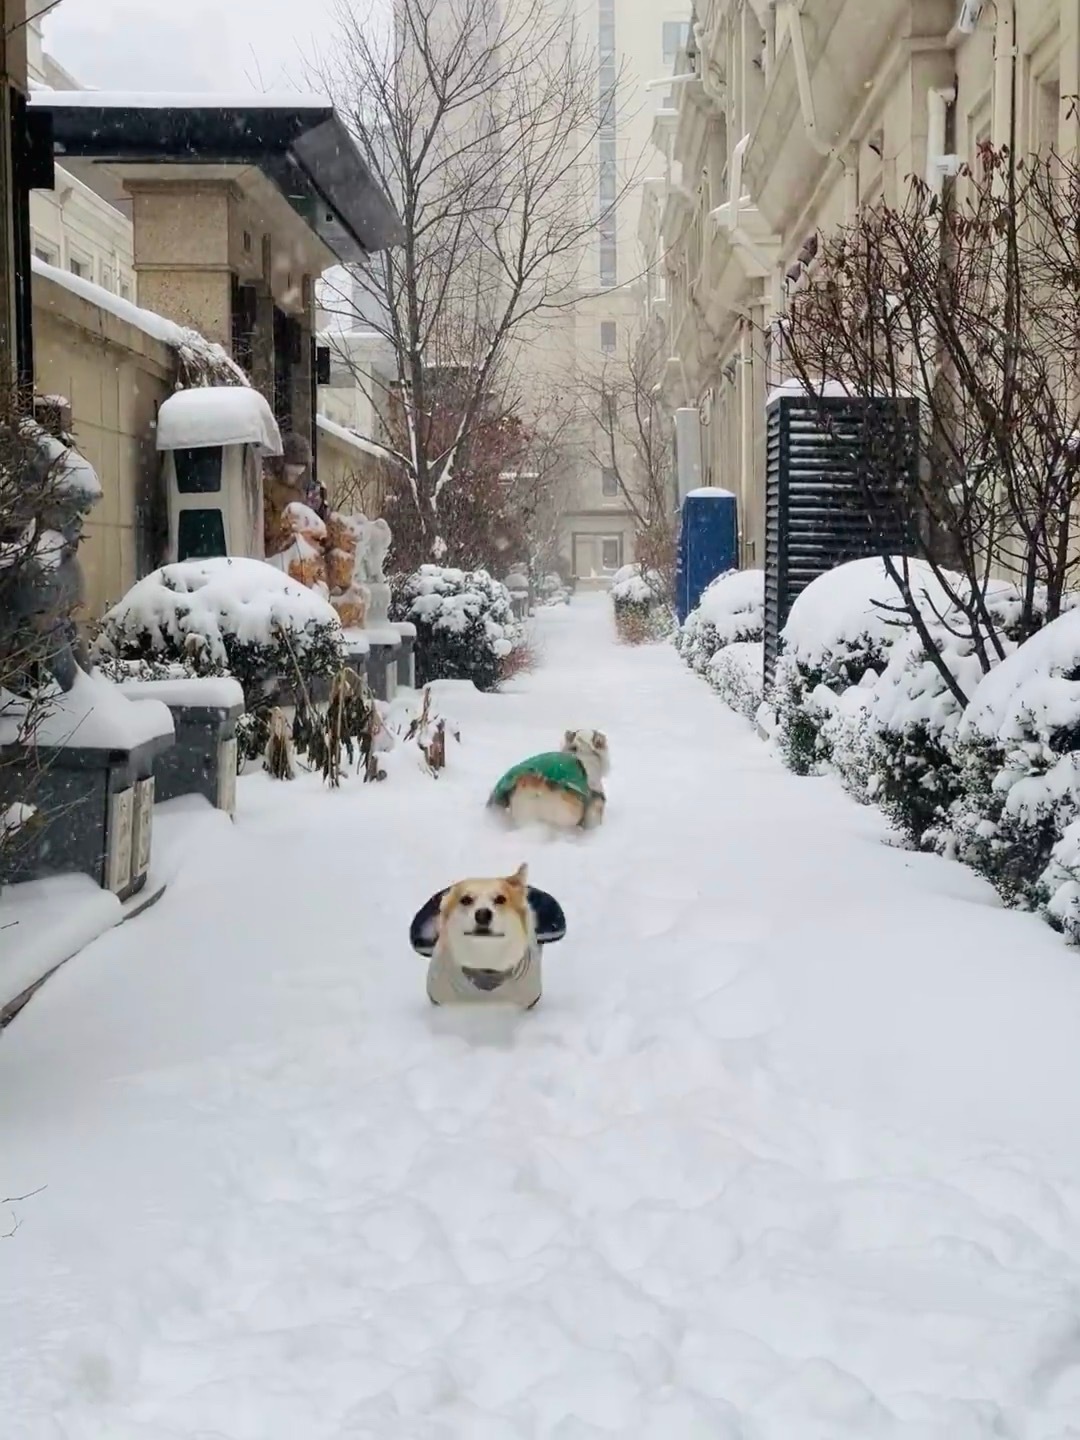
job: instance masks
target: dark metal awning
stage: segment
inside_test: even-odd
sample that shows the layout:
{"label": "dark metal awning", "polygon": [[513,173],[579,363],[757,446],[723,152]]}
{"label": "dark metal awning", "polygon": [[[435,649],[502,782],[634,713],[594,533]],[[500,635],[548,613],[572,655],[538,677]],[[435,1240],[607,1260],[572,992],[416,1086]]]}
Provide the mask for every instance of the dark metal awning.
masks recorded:
{"label": "dark metal awning", "polygon": [[371,173],[349,131],[329,101],[289,97],[273,102],[257,97],[114,95],[102,92],[42,91],[32,94],[32,107],[51,114],[55,155],[121,165],[250,165],[260,169],[341,263],[355,263],[371,253],[401,243],[403,233],[399,216]]}

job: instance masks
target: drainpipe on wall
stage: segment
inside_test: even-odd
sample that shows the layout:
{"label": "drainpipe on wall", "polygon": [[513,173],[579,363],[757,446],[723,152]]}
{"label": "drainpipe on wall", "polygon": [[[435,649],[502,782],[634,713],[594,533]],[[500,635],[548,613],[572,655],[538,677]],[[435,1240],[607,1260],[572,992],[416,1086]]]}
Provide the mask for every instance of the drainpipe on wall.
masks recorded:
{"label": "drainpipe on wall", "polygon": [[1012,144],[1013,112],[1014,68],[1017,53],[1015,31],[1016,6],[1005,1],[997,6],[997,14],[994,47],[994,106],[992,140],[995,146]]}
{"label": "drainpipe on wall", "polygon": [[740,374],[739,398],[741,441],[739,510],[745,517],[754,489],[754,422],[752,352],[752,342],[748,327],[744,324],[740,342],[739,366]]}
{"label": "drainpipe on wall", "polygon": [[817,128],[816,114],[808,66],[802,22],[802,15],[798,0],[776,0],[778,10],[783,10],[786,14],[804,129],[810,144],[823,157],[834,160],[841,166],[847,178],[850,170],[849,162],[835,147],[822,139]]}
{"label": "drainpipe on wall", "polygon": [[737,227],[741,203],[743,158],[750,143],[751,135],[747,133],[735,146],[732,153],[729,180],[728,220],[726,225],[732,233]]}
{"label": "drainpipe on wall", "polygon": [[942,163],[946,157],[948,107],[955,102],[956,94],[954,87],[944,89],[930,88],[927,93],[927,126],[926,185],[939,200],[942,194],[946,170]]}

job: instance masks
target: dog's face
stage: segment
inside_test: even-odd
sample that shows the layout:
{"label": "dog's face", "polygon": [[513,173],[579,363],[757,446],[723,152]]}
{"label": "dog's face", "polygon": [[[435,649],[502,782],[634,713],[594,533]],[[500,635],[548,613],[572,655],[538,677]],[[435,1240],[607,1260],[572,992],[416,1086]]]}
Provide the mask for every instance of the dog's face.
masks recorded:
{"label": "dog's face", "polygon": [[598,730],[579,729],[565,731],[563,750],[574,754],[585,763],[592,760],[601,775],[606,775],[610,768],[610,758],[606,734]]}
{"label": "dog's face", "polygon": [[[445,893],[440,908],[439,942],[458,966],[483,988],[495,988],[522,960],[531,940],[531,914],[528,903],[527,870],[524,864],[513,876],[502,878],[474,878],[458,882]],[[491,982],[485,981],[485,971]]]}

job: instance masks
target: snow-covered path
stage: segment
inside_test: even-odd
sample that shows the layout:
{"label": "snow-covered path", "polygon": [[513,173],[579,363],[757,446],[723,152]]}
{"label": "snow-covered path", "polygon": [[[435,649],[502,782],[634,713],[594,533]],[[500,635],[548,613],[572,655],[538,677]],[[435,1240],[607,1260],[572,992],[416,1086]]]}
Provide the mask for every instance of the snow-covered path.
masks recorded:
{"label": "snow-covered path", "polygon": [[[0,1245],[0,1433],[4,1440],[698,1440],[1077,1440],[1080,1415],[1080,960],[1035,920],[1005,912],[960,868],[884,846],[881,820],[846,801],[828,781],[794,780],[665,646],[630,652],[612,645],[606,601],[585,599],[540,621],[544,666],[503,697],[444,692],[465,740],[444,779],[401,773],[381,788],[244,781],[237,826],[204,816],[176,881],[156,908],[93,946],[52,980],[0,1040],[0,1197],[47,1188],[13,1207],[22,1226]],[[547,955],[543,1004],[524,1018],[432,1011],[405,932],[417,904],[457,875],[513,868],[522,860],[567,909],[569,937]],[[606,827],[573,840],[504,835],[481,805],[501,768],[577,724],[607,729],[614,762]]]}

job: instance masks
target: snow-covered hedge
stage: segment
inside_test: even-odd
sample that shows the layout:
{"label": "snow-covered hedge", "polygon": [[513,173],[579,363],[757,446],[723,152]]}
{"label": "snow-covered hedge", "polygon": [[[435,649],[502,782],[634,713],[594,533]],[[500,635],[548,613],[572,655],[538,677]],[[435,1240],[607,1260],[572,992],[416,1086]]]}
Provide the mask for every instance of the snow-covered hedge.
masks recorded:
{"label": "snow-covered hedge", "polygon": [[[937,653],[936,659],[912,629],[898,638],[884,672],[874,688],[873,709],[877,802],[911,844],[951,850],[952,812],[965,787],[963,756],[956,737],[965,713],[963,704],[942,673],[942,662],[964,698],[975,695],[987,671],[1016,650],[1023,600],[1015,585],[994,581],[985,592],[985,618],[975,622],[971,606],[923,616]],[[956,580],[956,595],[964,595],[964,585]]]}
{"label": "snow-covered hedge", "polygon": [[[884,669],[894,641],[910,624],[904,601],[883,560],[875,557],[849,562],[815,579],[797,596],[782,634],[782,651],[776,666],[771,700],[777,716],[776,742],[787,765],[798,774],[811,774],[832,760],[832,740],[836,733],[836,699],[851,687],[874,682]],[[927,564],[913,559],[906,562],[912,592],[925,614],[943,613],[949,608],[948,596]]]}
{"label": "snow-covered hedge", "polygon": [[676,640],[677,647],[682,657],[697,673],[708,676],[714,657],[728,645],[761,642],[764,626],[764,573],[761,569],[727,571],[714,579],[703,593],[697,606],[688,616]]}
{"label": "snow-covered hedge", "polygon": [[393,618],[412,622],[416,627],[416,685],[423,686],[438,678],[471,680],[481,691],[495,690],[513,652],[525,643],[522,628],[514,617],[511,596],[506,587],[483,570],[468,572],[429,564],[393,582]]}
{"label": "snow-covered hedge", "polygon": [[763,694],[764,647],[760,641],[736,641],[726,645],[714,655],[708,666],[706,677],[728,706],[749,720],[753,721],[762,702]]}
{"label": "snow-covered hedge", "polygon": [[632,644],[663,636],[669,631],[671,622],[671,608],[666,596],[666,587],[662,576],[657,572],[634,564],[620,567],[613,575],[610,592],[615,612],[616,627],[620,638]]}
{"label": "snow-covered hedge", "polygon": [[1080,911],[1077,907],[1077,820],[1080,816],[1080,610],[1071,609],[1033,636],[984,677],[974,693],[958,728],[958,756],[961,767],[961,793],[953,807],[949,840],[957,856],[990,879],[1009,903],[1041,907],[1050,920],[1080,940]]}
{"label": "snow-covered hedge", "polygon": [[265,724],[269,690],[278,679],[288,686],[331,678],[344,663],[344,638],[336,611],[315,592],[287,578],[281,571],[261,560],[233,557],[186,561],[165,565],[138,582],[104,617],[94,650],[102,660],[174,662],[193,675],[232,675],[242,685],[249,718],[245,731],[245,745],[251,755],[260,754],[266,739]]}

